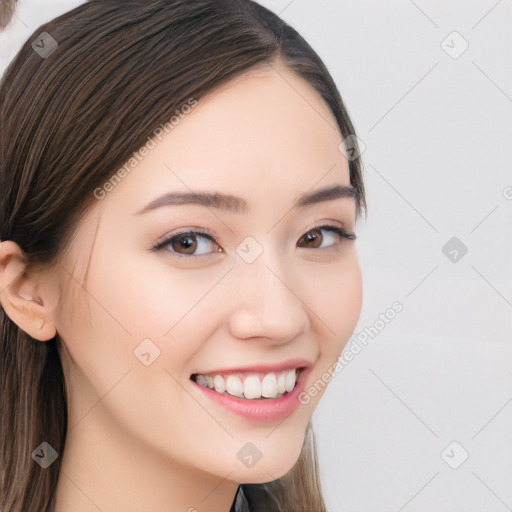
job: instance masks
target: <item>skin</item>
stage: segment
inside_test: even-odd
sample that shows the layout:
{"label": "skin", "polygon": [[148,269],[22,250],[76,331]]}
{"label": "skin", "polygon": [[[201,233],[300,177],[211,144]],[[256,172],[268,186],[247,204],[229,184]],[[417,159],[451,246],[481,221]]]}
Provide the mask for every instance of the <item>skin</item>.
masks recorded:
{"label": "skin", "polygon": [[[227,512],[239,483],[272,481],[288,472],[298,459],[308,423],[325,389],[281,422],[252,422],[223,409],[206,398],[189,379],[191,374],[241,365],[281,362],[293,357],[304,357],[315,364],[306,387],[316,382],[337,359],[355,327],[361,311],[362,282],[355,242],[326,231],[315,232],[320,241],[309,245],[300,239],[314,227],[327,223],[344,226],[349,233],[355,232],[355,200],[347,197],[323,202],[301,209],[291,209],[297,198],[306,192],[332,185],[349,185],[348,161],[338,148],[342,138],[332,114],[314,88],[281,65],[255,69],[204,99],[83,219],[60,267],[24,276],[20,249],[13,241],[0,243],[1,303],[9,317],[34,338],[43,342],[58,334],[63,341],[61,355],[69,397],[69,428],[57,492],[56,512],[174,511]],[[166,191],[215,190],[240,196],[249,202],[250,213],[240,214],[197,205],[165,206],[141,215],[132,215]],[[185,228],[211,229],[217,242],[196,238],[200,255],[195,261],[173,258],[172,249],[180,251],[178,243],[153,253],[148,250],[159,238]],[[160,348],[160,356],[147,367],[134,356],[133,350],[147,337]],[[249,265],[234,250],[249,235],[265,249],[259,258]],[[236,456],[248,440],[262,452],[262,459],[249,469]]]}

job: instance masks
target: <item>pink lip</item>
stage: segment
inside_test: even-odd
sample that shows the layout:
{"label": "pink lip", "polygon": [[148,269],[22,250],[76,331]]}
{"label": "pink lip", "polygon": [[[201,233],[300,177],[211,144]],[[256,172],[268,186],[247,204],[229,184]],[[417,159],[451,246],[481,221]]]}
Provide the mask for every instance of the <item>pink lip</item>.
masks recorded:
{"label": "pink lip", "polygon": [[247,367],[223,368],[211,371],[207,373],[197,372],[197,374],[213,376],[219,374],[244,373],[268,373],[281,371],[303,367],[307,369],[313,365],[310,361],[298,358],[290,359],[281,363],[272,365],[266,364],[246,366]]}
{"label": "pink lip", "polygon": [[[203,393],[215,403],[232,412],[238,415],[254,421],[263,421],[270,422],[283,420],[294,412],[301,404],[298,398],[299,394],[304,390],[307,377],[311,371],[312,367],[302,369],[298,376],[296,385],[291,392],[287,393],[278,399],[244,399],[217,392],[192,381]],[[265,372],[270,371],[265,367],[261,366],[259,367],[251,367],[251,371],[257,371],[253,368],[265,368]],[[243,371],[247,371],[246,367]]]}

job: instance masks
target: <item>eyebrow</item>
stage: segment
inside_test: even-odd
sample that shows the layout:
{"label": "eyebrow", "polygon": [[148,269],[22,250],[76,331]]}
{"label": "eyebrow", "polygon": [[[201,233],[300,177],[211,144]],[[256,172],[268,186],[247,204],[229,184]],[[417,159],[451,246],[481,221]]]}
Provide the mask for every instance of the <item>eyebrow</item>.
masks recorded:
{"label": "eyebrow", "polygon": [[[143,208],[132,215],[139,215],[154,210],[163,206],[196,204],[225,211],[242,214],[248,213],[249,209],[247,201],[243,198],[228,194],[212,191],[214,192],[191,191],[193,192],[170,192],[158,197],[150,202]],[[337,185],[307,193],[299,197],[294,204],[293,208],[301,208],[322,202],[348,197],[358,198],[358,190],[352,186],[345,186]]]}

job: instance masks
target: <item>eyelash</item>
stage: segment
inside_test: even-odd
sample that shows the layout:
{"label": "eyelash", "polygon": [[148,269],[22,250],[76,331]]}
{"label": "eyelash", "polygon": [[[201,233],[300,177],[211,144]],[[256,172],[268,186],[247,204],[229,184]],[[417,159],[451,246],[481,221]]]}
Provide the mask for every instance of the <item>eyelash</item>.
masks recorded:
{"label": "eyelash", "polygon": [[[208,239],[216,245],[220,247],[213,235],[206,230],[202,231],[186,230],[165,237],[157,241],[155,245],[151,249],[151,251],[160,251],[172,243],[171,242],[181,236],[186,235],[198,237],[203,237]],[[333,232],[337,234],[342,238],[350,240],[356,240],[357,238],[356,233],[349,233],[339,226],[326,224],[319,226],[315,226],[303,234],[300,238],[315,230],[323,230]],[[199,255],[186,255],[178,253],[174,251],[169,251],[173,257],[180,259],[185,258],[198,258],[202,256],[206,256],[205,254]],[[331,246],[326,249],[333,247]]]}

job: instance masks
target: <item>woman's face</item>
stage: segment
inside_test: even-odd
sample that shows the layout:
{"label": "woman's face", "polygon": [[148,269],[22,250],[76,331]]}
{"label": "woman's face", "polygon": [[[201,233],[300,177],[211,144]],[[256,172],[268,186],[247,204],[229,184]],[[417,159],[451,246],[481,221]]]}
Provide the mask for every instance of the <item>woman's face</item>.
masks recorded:
{"label": "woman's face", "polygon": [[[169,133],[164,135],[140,162],[98,202],[96,209],[83,220],[64,260],[67,277],[65,293],[54,312],[55,326],[65,346],[61,352],[70,398],[68,443],[77,435],[90,440],[87,433],[102,432],[103,451],[118,450],[129,441],[131,452],[178,464],[190,471],[209,473],[242,483],[271,481],[289,471],[300,454],[306,427],[326,386],[321,377],[334,364],[355,327],[361,310],[362,283],[355,242],[321,225],[355,231],[355,198],[332,196],[297,207],[298,198],[326,188],[350,186],[347,157],[338,149],[342,139],[332,114],[312,87],[283,67],[255,70],[200,101]],[[261,390],[270,395],[283,385],[294,386],[290,370],[309,365],[299,378],[302,391],[319,382],[320,392],[308,399],[281,399],[230,398],[219,391],[229,381],[230,392],[258,396]],[[213,199],[208,206],[183,200],[140,211],[164,194],[189,194],[195,192],[237,196],[225,203]],[[218,390],[208,390],[190,378],[197,373],[214,380]],[[175,235],[191,231],[205,233],[200,235]],[[174,235],[174,240],[151,249]]]}

